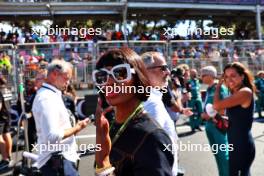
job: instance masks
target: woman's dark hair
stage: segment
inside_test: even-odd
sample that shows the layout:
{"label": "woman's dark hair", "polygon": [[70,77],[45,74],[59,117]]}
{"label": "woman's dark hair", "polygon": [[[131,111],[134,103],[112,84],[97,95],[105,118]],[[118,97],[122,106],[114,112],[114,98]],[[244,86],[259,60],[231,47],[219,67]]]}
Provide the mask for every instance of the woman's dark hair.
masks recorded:
{"label": "woman's dark hair", "polygon": [[[112,49],[108,51],[99,58],[96,65],[96,69],[98,69],[109,66],[113,66],[121,64],[128,63],[131,67],[135,69],[136,74],[132,76],[134,76],[135,84],[134,86],[138,88],[140,86],[146,87],[146,86],[150,85],[148,78],[143,75],[146,75],[146,68],[140,56],[130,48],[121,48],[119,49],[115,48],[117,49]],[[137,92],[136,94],[138,98],[142,101],[146,101],[148,97],[148,93],[144,91],[144,93],[141,93]]]}
{"label": "woman's dark hair", "polygon": [[70,93],[70,95],[71,93],[73,97],[76,97],[76,91],[72,85],[70,84],[68,84],[66,88],[66,92]]}
{"label": "woman's dark hair", "polygon": [[235,69],[237,73],[241,76],[243,75],[244,76],[243,85],[249,88],[254,92],[256,91],[256,89],[254,83],[254,78],[252,74],[242,63],[238,62],[232,62],[234,63],[227,64],[224,69],[224,74],[227,69],[231,68]]}

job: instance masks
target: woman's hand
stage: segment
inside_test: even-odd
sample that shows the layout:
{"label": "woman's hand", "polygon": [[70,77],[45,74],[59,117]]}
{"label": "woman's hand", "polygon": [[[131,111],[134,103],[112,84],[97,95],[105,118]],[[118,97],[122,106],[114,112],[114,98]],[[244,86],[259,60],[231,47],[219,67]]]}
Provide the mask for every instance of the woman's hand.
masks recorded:
{"label": "woman's hand", "polygon": [[98,98],[98,101],[96,111],[96,118],[95,122],[96,126],[96,145],[100,145],[101,146],[101,150],[100,151],[96,151],[95,156],[96,163],[98,168],[102,168],[107,167],[110,165],[110,161],[109,156],[111,148],[111,140],[109,134],[109,123],[107,119],[105,118],[105,114],[113,109],[114,108],[110,107],[103,111],[103,110],[101,107],[102,102],[100,98]]}
{"label": "woman's hand", "polygon": [[207,113],[203,112],[201,115],[201,117],[202,119],[207,121],[211,118]]}
{"label": "woman's hand", "polygon": [[220,78],[216,87],[216,88],[220,89],[223,83],[224,85],[225,81],[224,76],[220,76],[222,77]]}

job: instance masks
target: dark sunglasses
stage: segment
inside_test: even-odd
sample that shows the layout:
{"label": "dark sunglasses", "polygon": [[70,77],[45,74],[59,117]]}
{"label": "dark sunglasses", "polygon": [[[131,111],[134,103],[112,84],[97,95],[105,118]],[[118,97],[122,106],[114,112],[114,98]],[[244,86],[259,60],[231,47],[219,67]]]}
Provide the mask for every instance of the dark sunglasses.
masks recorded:
{"label": "dark sunglasses", "polygon": [[146,68],[148,69],[153,69],[160,68],[161,71],[165,71],[169,70],[169,69],[168,65],[161,65],[159,66],[154,66]]}

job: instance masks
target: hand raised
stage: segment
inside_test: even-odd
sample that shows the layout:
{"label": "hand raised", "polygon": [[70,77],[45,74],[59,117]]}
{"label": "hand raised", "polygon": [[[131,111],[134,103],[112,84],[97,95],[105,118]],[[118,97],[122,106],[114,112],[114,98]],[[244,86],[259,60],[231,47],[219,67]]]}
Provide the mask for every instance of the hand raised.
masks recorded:
{"label": "hand raised", "polygon": [[110,154],[111,146],[111,140],[109,134],[109,123],[107,119],[105,118],[105,114],[111,110],[113,109],[111,108],[107,108],[107,109],[103,111],[103,110],[101,107],[101,101],[99,98],[98,101],[96,111],[96,119],[95,123],[96,127],[96,144],[101,146],[101,150],[100,151],[96,151],[95,157],[96,163],[99,169],[100,168],[105,167],[110,165],[109,154]]}

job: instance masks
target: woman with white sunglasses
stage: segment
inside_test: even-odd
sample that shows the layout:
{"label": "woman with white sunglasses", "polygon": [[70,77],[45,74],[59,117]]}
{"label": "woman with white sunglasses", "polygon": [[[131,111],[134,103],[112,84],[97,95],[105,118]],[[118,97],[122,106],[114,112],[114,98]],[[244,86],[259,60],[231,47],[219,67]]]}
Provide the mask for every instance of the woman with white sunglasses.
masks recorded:
{"label": "woman with white sunglasses", "polygon": [[104,176],[114,174],[117,176],[171,176],[172,172],[173,158],[171,140],[165,132],[159,125],[149,118],[143,108],[142,102],[146,100],[148,96],[147,91],[141,91],[149,85],[149,81],[143,76],[146,69],[140,57],[133,51],[127,48],[111,50],[104,54],[98,61],[96,65],[96,69],[93,73],[93,80],[98,87],[100,92],[103,93],[108,103],[115,108],[115,120],[109,124],[104,115],[107,110],[103,110],[100,106],[100,100],[97,108],[96,123],[96,143],[101,145],[101,150],[96,152],[96,175]]}

